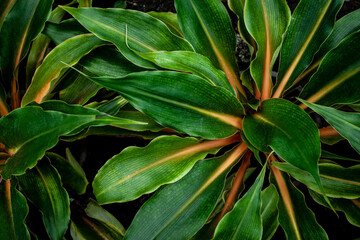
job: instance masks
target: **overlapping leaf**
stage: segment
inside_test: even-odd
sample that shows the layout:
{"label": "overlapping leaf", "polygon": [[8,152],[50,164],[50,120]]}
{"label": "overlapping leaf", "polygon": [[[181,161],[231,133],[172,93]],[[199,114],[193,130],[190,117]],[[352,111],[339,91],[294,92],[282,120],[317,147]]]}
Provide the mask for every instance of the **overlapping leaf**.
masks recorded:
{"label": "overlapping leaf", "polygon": [[153,11],[149,12],[146,12],[151,16],[160,20],[164,23],[165,23],[172,33],[180,37],[183,37],[183,35],[182,31],[178,22],[177,15],[176,13],[168,12],[158,12]]}
{"label": "overlapping leaf", "polygon": [[275,233],[279,225],[278,216],[279,215],[278,204],[279,198],[278,193],[275,186],[271,184],[271,185],[261,192],[261,203],[262,201],[261,210],[262,222],[263,230],[263,234],[261,239],[265,240],[270,240]]}

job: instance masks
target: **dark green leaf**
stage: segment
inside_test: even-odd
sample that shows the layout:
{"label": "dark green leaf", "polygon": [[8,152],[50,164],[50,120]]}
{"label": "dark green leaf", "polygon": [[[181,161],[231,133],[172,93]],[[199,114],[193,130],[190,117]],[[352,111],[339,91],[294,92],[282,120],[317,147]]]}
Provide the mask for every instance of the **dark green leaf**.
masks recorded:
{"label": "dark green leaf", "polygon": [[[47,22],[45,27],[43,31],[43,35],[44,34],[47,36],[57,45],[61,44],[61,43],[70,38],[80,35],[84,34],[89,33],[85,28],[74,19],[70,19],[57,23]],[[63,11],[65,10],[60,9]]]}
{"label": "dark green leaf", "polygon": [[349,161],[360,162],[360,160],[359,159],[355,159],[341,156],[324,150],[322,150],[321,154],[321,158],[331,159],[342,160]]}
{"label": "dark green leaf", "polygon": [[261,209],[262,222],[263,230],[262,240],[267,240],[271,239],[273,235],[274,235],[279,225],[278,216],[279,215],[278,204],[279,197],[275,186],[271,184],[271,185],[261,192],[261,200],[262,204]]}
{"label": "dark green leaf", "polygon": [[17,0],[4,0],[0,2],[0,29],[1,29],[3,22],[6,16],[13,6]]}

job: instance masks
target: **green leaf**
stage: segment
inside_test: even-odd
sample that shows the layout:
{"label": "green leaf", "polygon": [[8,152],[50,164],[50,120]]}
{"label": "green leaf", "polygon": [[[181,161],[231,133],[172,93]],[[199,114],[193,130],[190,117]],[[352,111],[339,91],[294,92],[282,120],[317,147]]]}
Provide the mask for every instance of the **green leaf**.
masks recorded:
{"label": "green leaf", "polygon": [[37,166],[30,170],[24,175],[17,177],[22,190],[30,201],[39,209],[43,216],[43,220],[47,231],[51,239],[61,239],[67,230],[70,217],[70,206],[69,197],[66,191],[62,186],[60,177],[55,168],[51,166],[50,162],[46,159],[42,159],[37,165]]}
{"label": "green leaf", "polygon": [[35,166],[37,161],[42,158],[47,150],[54,146],[58,141],[59,136],[67,134],[82,125],[95,120],[95,115],[71,115],[53,111],[45,111],[39,107],[31,106],[33,107],[24,107],[15,110],[0,119],[0,126],[2,133],[0,136],[0,142],[4,144],[6,148],[12,155],[7,162],[1,174],[5,179],[9,179],[13,175],[20,175],[24,173],[27,168],[31,168]]}
{"label": "green leaf", "polygon": [[79,7],[91,7],[92,5],[92,0],[77,0],[79,3]]}
{"label": "green leaf", "polygon": [[137,53],[142,57],[154,63],[163,68],[186,72],[189,72],[206,80],[211,84],[215,86],[222,86],[234,95],[236,96],[235,90],[232,87],[227,80],[226,76],[223,71],[216,69],[209,59],[199,54],[193,52],[177,51],[171,52],[161,52],[141,53]]}
{"label": "green leaf", "polygon": [[[331,204],[336,210],[344,212],[346,217],[350,223],[358,227],[360,227],[360,203],[359,199],[353,199],[333,198],[329,198]],[[329,206],[324,200],[321,195],[320,195],[313,191],[309,190],[309,192],[313,199],[318,203],[329,208],[331,208]]]}
{"label": "green leaf", "polygon": [[286,30],[289,23],[291,14],[286,2],[282,0],[273,0],[269,1],[259,0],[245,1],[244,18],[247,29],[255,40],[257,45],[257,53],[255,59],[252,61],[250,66],[251,74],[254,79],[259,90],[262,94],[262,98],[268,99],[270,96],[272,85],[272,69],[279,53],[283,35]]}
{"label": "green leaf", "polygon": [[211,212],[214,208],[223,188],[226,175],[230,169],[244,151],[235,150],[228,153],[224,156],[208,160],[204,160],[197,163],[187,175],[175,183],[163,187],[150,199],[145,203],[135,217],[126,234],[125,239],[142,239],[143,235],[150,239],[188,239],[198,231],[205,223]]}
{"label": "green leaf", "polygon": [[248,31],[245,25],[244,12],[245,5],[246,1],[244,0],[230,0],[228,1],[229,7],[238,17],[238,29],[240,34],[242,38],[248,45],[251,54],[252,56],[254,52],[254,48],[256,48],[256,44],[254,40]]}
{"label": "green leaf", "polygon": [[177,19],[177,14],[170,12],[160,12],[150,11],[152,12],[147,12],[147,14],[162,21],[162,22],[166,24],[166,25],[172,33],[180,37],[183,37],[183,34]]}
{"label": "green leaf", "polygon": [[8,114],[9,110],[9,108],[6,101],[6,94],[5,89],[2,84],[0,80],[0,117]]}
{"label": "green leaf", "polygon": [[140,52],[169,51],[184,50],[192,51],[193,50],[190,44],[183,39],[173,35],[164,23],[143,12],[120,9],[108,9],[84,8],[76,9],[74,8],[62,7],[78,20],[82,25],[101,39],[114,43],[124,56],[136,65],[147,68],[154,68],[153,64],[145,60],[140,57],[130,49]]}
{"label": "green leaf", "polygon": [[88,185],[88,181],[85,174],[83,170],[77,161],[73,157],[68,149],[66,149],[67,159],[66,159],[55,153],[48,152],[46,155],[49,159],[51,163],[57,170],[61,176],[62,182],[65,186],[68,185],[72,189],[79,195],[84,194],[87,186]]}
{"label": "green leaf", "polygon": [[113,227],[118,229],[122,236],[124,236],[126,231],[125,230],[121,223],[110,213],[97,204],[95,200],[91,199],[90,200],[90,201],[85,209],[85,211],[88,216],[93,218],[104,222],[112,226]]}
{"label": "green leaf", "polygon": [[245,194],[240,200],[238,200],[233,209],[222,218],[217,227],[215,233],[214,239],[261,239],[263,231],[262,227],[261,206],[261,189],[263,184],[266,168],[266,163],[252,186]]}
{"label": "green leaf", "polygon": [[1,228],[0,235],[0,239],[30,239],[29,233],[24,223],[26,217],[28,213],[28,208],[26,200],[24,196],[16,189],[16,185],[15,181],[10,182],[10,180],[4,180],[0,182],[0,222]]}
{"label": "green leaf", "polygon": [[282,99],[270,99],[263,102],[261,111],[252,115],[247,115],[244,120],[243,125],[245,135],[252,145],[264,152],[271,152],[270,148],[274,150],[282,159],[299,168],[310,173],[319,185],[321,185],[319,176],[318,163],[321,148],[320,143],[319,131],[312,119],[299,107],[292,103]]}
{"label": "green leaf", "polygon": [[2,26],[4,20],[8,13],[11,9],[17,0],[4,0],[0,2],[0,28],[1,30]]}
{"label": "green leaf", "polygon": [[98,48],[97,48],[82,58],[79,62],[80,65],[84,67],[89,71],[99,76],[106,76],[119,77],[127,75],[134,72],[144,71],[144,68],[141,68],[135,65],[128,60],[117,50],[111,46],[103,46]]}
{"label": "green leaf", "polygon": [[45,96],[55,87],[57,82],[56,80],[60,73],[64,69],[68,67],[64,64],[73,65],[77,63],[81,57],[85,55],[93,49],[100,46],[106,43],[91,34],[85,34],[67,40],[52,50],[47,56],[39,67],[36,71],[31,84],[24,96],[22,102],[22,107],[29,103],[33,101],[42,102]]}
{"label": "green leaf", "polygon": [[[70,19],[57,23],[47,22],[43,31],[43,35],[44,34],[50,38],[56,45],[58,45],[70,38],[80,35],[89,33],[85,28],[74,19]],[[65,12],[62,8],[61,10]]]}
{"label": "green leaf", "polygon": [[360,85],[358,80],[360,77],[360,48],[359,44],[360,38],[360,31],[349,36],[345,39],[335,48],[326,55],[322,61],[316,73],[312,77],[309,82],[304,88],[300,95],[300,98],[305,99],[309,102],[316,103],[323,105],[330,106],[337,103],[354,103],[360,99]]}
{"label": "green leaf", "polygon": [[[319,168],[321,181],[325,191],[326,195],[330,197],[343,198],[351,198],[351,199],[360,197],[360,165],[352,166],[354,167],[344,168],[338,165],[327,163],[323,164],[319,164]],[[299,181],[303,183],[313,190],[321,193],[321,191],[311,175],[306,172],[295,167],[287,163],[274,163],[272,164],[282,171],[289,173],[293,177]]]}
{"label": "green leaf", "polygon": [[[15,97],[17,91],[17,70],[21,60],[25,57],[29,49],[30,44],[42,30],[46,21],[50,14],[53,0],[28,0],[26,1],[16,1],[12,8],[7,14],[0,32],[0,40],[1,44],[0,51],[0,66],[3,81],[10,87],[13,97]],[[13,3],[9,2],[10,6]],[[19,103],[12,103],[16,105]]]}
{"label": "green leaf", "polygon": [[135,147],[129,147],[111,159],[100,169],[93,182],[93,187],[96,198],[100,204],[129,201],[135,199],[144,194],[152,192],[160,186],[164,184],[175,182],[188,173],[197,160],[203,159],[209,153],[214,153],[222,146],[226,145],[232,141],[226,140],[209,141],[201,143],[196,138],[182,138],[175,136],[163,136],[155,139],[147,146],[143,148]]}
{"label": "green leaf", "polygon": [[242,121],[241,116],[245,113],[239,101],[233,95],[223,88],[211,85],[205,80],[201,78],[190,74],[166,71],[157,71],[155,72],[142,72],[131,74],[122,78],[90,78],[95,82],[111,90],[117,91],[126,99],[138,110],[150,116],[163,126],[195,136],[200,136],[209,139],[224,138],[233,135],[241,125]]}
{"label": "green leaf", "polygon": [[216,67],[222,69],[225,73],[229,82],[234,89],[238,89],[244,97],[246,96],[239,79],[239,71],[235,56],[236,40],[235,32],[232,27],[231,22],[225,7],[220,0],[176,0],[175,5],[178,15],[179,24],[186,38],[193,46],[196,52],[209,58]]}
{"label": "green leaf", "polygon": [[321,158],[330,159],[343,160],[347,161],[360,162],[360,160],[359,159],[355,159],[341,156],[324,150],[322,150],[321,154]]}
{"label": "green leaf", "polygon": [[323,106],[307,102],[299,99],[301,101],[317,113],[324,117],[327,122],[331,124],[342,136],[348,140],[351,145],[356,151],[360,153],[360,113],[342,112],[344,111],[337,110],[333,108]]}
{"label": "green leaf", "polygon": [[261,192],[261,200],[262,204],[261,209],[262,224],[263,228],[263,234],[261,239],[266,240],[270,240],[275,233],[279,225],[278,217],[279,213],[278,206],[279,197],[276,188],[272,183],[271,185]]}
{"label": "green leaf", "polygon": [[[133,124],[132,126],[128,125],[126,128],[130,130],[137,131],[144,131],[149,130],[155,132],[159,131],[164,128],[164,127],[158,124],[152,119],[146,115],[138,111],[131,111],[123,110],[118,112],[115,116],[119,118],[132,120],[135,122],[142,122],[147,124]],[[121,127],[121,125],[118,126]],[[114,123],[113,126],[115,125]]]}
{"label": "green leaf", "polygon": [[282,47],[281,52],[279,72],[277,78],[277,88],[273,96],[279,98],[282,95],[283,91],[290,87],[295,80],[310,64],[314,55],[319,49],[320,46],[329,35],[333,26],[335,21],[335,17],[343,2],[343,0],[335,0],[331,1],[325,0],[320,0],[316,1],[310,0],[302,0],[297,6],[294,12],[289,26],[286,32],[285,38]]}
{"label": "green leaf", "polygon": [[102,112],[112,115],[116,115],[122,107],[126,105],[128,103],[125,99],[120,96],[118,96],[110,100],[105,100],[101,102],[92,102],[85,106],[87,107],[94,108]]}
{"label": "green leaf", "polygon": [[307,207],[304,196],[290,181],[288,176],[286,176],[277,169],[273,167],[272,168],[274,174],[271,174],[271,181],[276,187],[278,191],[279,195],[279,202],[278,206],[279,210],[279,222],[281,226],[285,232],[287,239],[328,239],[326,233],[322,227],[316,221],[314,213]]}

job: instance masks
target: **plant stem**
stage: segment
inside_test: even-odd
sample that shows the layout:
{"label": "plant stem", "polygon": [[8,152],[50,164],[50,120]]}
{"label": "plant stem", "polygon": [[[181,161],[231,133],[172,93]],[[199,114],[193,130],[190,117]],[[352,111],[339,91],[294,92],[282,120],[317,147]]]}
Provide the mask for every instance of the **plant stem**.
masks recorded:
{"label": "plant stem", "polygon": [[331,126],[326,126],[328,127],[324,127],[319,129],[320,135],[320,137],[323,137],[336,136],[340,134]]}

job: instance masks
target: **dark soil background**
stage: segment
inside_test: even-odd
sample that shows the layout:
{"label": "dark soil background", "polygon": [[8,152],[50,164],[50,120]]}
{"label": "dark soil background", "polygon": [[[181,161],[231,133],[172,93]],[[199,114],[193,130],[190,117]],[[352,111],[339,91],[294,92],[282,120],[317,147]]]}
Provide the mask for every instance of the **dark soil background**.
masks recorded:
{"label": "dark soil background", "polygon": [[[90,183],[93,179],[97,172],[105,162],[113,156],[121,152],[121,150],[128,146],[144,146],[149,142],[141,138],[128,136],[114,137],[96,136],[92,136],[85,139],[71,143],[61,143],[53,150],[65,156],[65,147],[69,147],[84,168]],[[314,212],[318,221],[328,234],[330,239],[339,239],[343,240],[352,239],[360,238],[360,230],[348,223],[343,213],[339,213],[339,218],[330,210],[315,203],[309,195],[306,189],[301,183],[295,182],[298,188],[303,191],[308,205]],[[104,207],[118,218],[125,228],[129,226],[133,218],[140,207],[149,197],[149,194],[131,202],[106,205]],[[126,0],[127,8],[146,12],[149,11],[175,12],[174,4],[174,0]],[[240,68],[243,69],[249,64],[250,55],[246,46],[242,41],[238,41],[238,59]],[[340,17],[348,13],[360,8],[360,0],[345,1],[344,5],[338,15]],[[349,146],[346,142],[341,142],[334,147],[331,151],[341,151],[346,153],[350,156],[360,157]],[[93,7],[113,7],[115,3],[120,1],[110,0],[93,0]],[[86,204],[86,198],[92,197],[92,189],[90,184],[87,195],[80,199],[76,198],[77,207],[80,207]],[[280,227],[273,239],[286,239],[283,231]],[[288,4],[292,12],[300,0],[287,0]],[[237,20],[235,14],[229,12],[234,26],[236,26]],[[222,0],[226,7],[228,1]]]}

